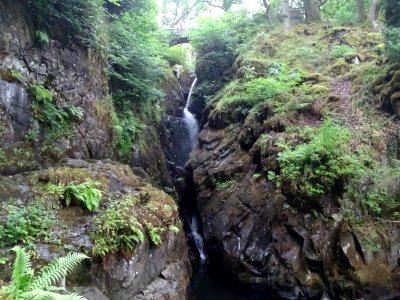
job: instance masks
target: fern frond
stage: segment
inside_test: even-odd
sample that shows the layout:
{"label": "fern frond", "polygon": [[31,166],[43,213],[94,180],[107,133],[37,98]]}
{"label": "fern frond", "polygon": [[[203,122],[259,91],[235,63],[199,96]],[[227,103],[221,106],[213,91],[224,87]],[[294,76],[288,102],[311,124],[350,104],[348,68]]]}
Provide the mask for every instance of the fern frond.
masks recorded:
{"label": "fern frond", "polygon": [[80,253],[71,252],[64,257],[58,258],[50,263],[50,264],[42,269],[42,271],[33,281],[30,288],[31,290],[40,289],[45,289],[55,284],[61,280],[79,264],[83,260],[89,258],[85,255]]}
{"label": "fern frond", "polygon": [[40,289],[36,289],[22,294],[21,297],[22,299],[37,300],[87,300],[87,298],[86,298],[74,293],[66,295],[62,295],[54,292],[46,291]]}
{"label": "fern frond", "polygon": [[16,257],[13,268],[12,277],[12,283],[15,289],[14,293],[17,295],[21,292],[25,291],[29,286],[32,280],[33,273],[33,269],[31,267],[30,257],[28,253],[24,249],[19,246],[15,246],[12,250],[16,253]]}

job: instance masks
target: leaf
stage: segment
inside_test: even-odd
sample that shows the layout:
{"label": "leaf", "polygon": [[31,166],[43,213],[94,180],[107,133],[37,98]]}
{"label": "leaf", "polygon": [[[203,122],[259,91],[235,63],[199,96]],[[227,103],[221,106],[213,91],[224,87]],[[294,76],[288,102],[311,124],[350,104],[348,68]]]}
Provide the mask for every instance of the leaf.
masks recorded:
{"label": "leaf", "polygon": [[89,258],[85,255],[80,253],[71,252],[64,257],[58,258],[54,260],[47,266],[43,268],[39,276],[34,279],[30,288],[31,290],[40,289],[45,289],[55,284],[61,280],[70,272],[83,260]]}

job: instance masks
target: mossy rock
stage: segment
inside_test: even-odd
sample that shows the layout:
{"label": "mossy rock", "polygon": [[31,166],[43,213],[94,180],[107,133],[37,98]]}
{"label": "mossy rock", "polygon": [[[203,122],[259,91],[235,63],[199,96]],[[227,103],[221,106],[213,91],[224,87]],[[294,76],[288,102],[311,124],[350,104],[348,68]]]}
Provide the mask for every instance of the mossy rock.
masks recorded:
{"label": "mossy rock", "polygon": [[338,59],[330,68],[330,72],[336,75],[344,75],[350,71],[350,65],[344,60],[346,59]]}
{"label": "mossy rock", "polygon": [[307,82],[318,83],[325,82],[329,81],[330,78],[320,73],[311,73],[313,74],[309,74],[303,78]]}
{"label": "mossy rock", "polygon": [[307,92],[307,94],[316,95],[322,95],[327,94],[330,90],[327,86],[320,84],[315,84],[310,87],[310,88]]}

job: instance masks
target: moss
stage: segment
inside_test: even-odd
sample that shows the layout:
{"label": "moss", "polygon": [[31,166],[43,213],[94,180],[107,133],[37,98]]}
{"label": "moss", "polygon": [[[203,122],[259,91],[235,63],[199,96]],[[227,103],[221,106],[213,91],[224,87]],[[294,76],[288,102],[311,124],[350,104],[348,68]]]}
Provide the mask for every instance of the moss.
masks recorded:
{"label": "moss", "polygon": [[11,174],[23,171],[26,171],[38,168],[38,163],[36,159],[32,147],[16,148],[17,147],[9,149],[0,149],[1,154],[0,157],[0,173],[7,174]]}
{"label": "moss", "polygon": [[350,71],[350,65],[344,60],[346,59],[338,59],[329,69],[329,71],[335,75],[343,75]]}
{"label": "moss", "polygon": [[1,79],[11,83],[14,82],[21,82],[23,78],[23,77],[20,71],[13,69],[0,69],[0,77]]}
{"label": "moss", "polygon": [[356,271],[356,274],[360,283],[364,286],[372,287],[376,288],[391,289],[392,287],[392,280],[391,273],[386,262],[377,260],[374,260],[363,268]]}
{"label": "moss", "polygon": [[327,86],[320,84],[315,84],[314,86],[313,84],[307,92],[307,94],[319,95],[323,95],[328,93],[329,92],[329,88]]}

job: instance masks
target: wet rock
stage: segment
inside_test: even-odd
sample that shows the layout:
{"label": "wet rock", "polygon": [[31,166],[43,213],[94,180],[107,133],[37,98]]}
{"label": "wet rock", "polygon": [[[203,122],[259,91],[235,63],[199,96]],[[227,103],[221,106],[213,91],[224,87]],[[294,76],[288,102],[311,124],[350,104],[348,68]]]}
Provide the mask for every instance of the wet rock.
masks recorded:
{"label": "wet rock", "polygon": [[[399,258],[397,242],[391,243],[389,237],[384,238],[386,245],[381,253],[371,253],[357,232],[348,227],[344,219],[344,208],[347,202],[332,193],[313,199],[303,199],[297,195],[284,194],[262,175],[257,176],[261,166],[267,166],[268,171],[278,166],[271,161],[277,154],[279,149],[274,149],[275,139],[279,139],[279,133],[270,134],[269,140],[265,140],[262,149],[254,140],[253,134],[258,130],[274,130],[265,126],[267,119],[262,126],[252,127],[253,122],[246,123],[238,128],[233,126],[216,129],[208,123],[200,134],[200,148],[194,151],[189,162],[197,192],[197,203],[201,216],[206,244],[211,262],[224,270],[233,281],[262,289],[271,289],[277,291],[279,295],[288,299],[308,298],[313,299],[351,299],[355,298],[378,299],[385,293],[393,295],[392,281],[390,271],[397,267],[394,257]],[[372,276],[366,275],[374,269],[383,274],[385,283],[381,284]],[[386,226],[386,234],[400,233],[398,229]],[[350,208],[357,214],[357,209]]]}
{"label": "wet rock", "polygon": [[[10,176],[0,176],[0,205],[12,201],[21,205],[38,197],[45,198],[49,203],[53,200],[56,204],[60,199],[54,197],[46,188],[46,184],[50,182],[54,184],[86,181],[90,179],[100,182],[103,193],[102,206],[94,213],[90,213],[78,206],[68,207],[62,207],[56,211],[57,217],[57,223],[48,234],[63,243],[41,242],[37,244],[36,250],[42,262],[64,255],[71,250],[89,253],[93,253],[93,245],[92,234],[94,230],[94,218],[102,214],[110,199],[117,199],[125,194],[134,196],[139,192],[145,193],[149,199],[154,205],[166,198],[170,199],[169,203],[176,212],[177,208],[172,199],[163,192],[155,189],[133,174],[128,166],[110,161],[86,161],[69,159],[65,161],[63,166]],[[89,300],[109,299],[184,299],[189,282],[191,271],[187,250],[186,240],[176,213],[170,216],[180,229],[179,233],[166,232],[163,236],[161,245],[156,246],[151,243],[150,238],[146,235],[143,243],[139,243],[130,251],[111,253],[104,257],[94,256],[91,262],[71,278],[69,285],[79,286]],[[141,207],[131,208],[136,211]],[[0,214],[0,222],[4,221]],[[6,274],[0,274],[2,279]]]}

